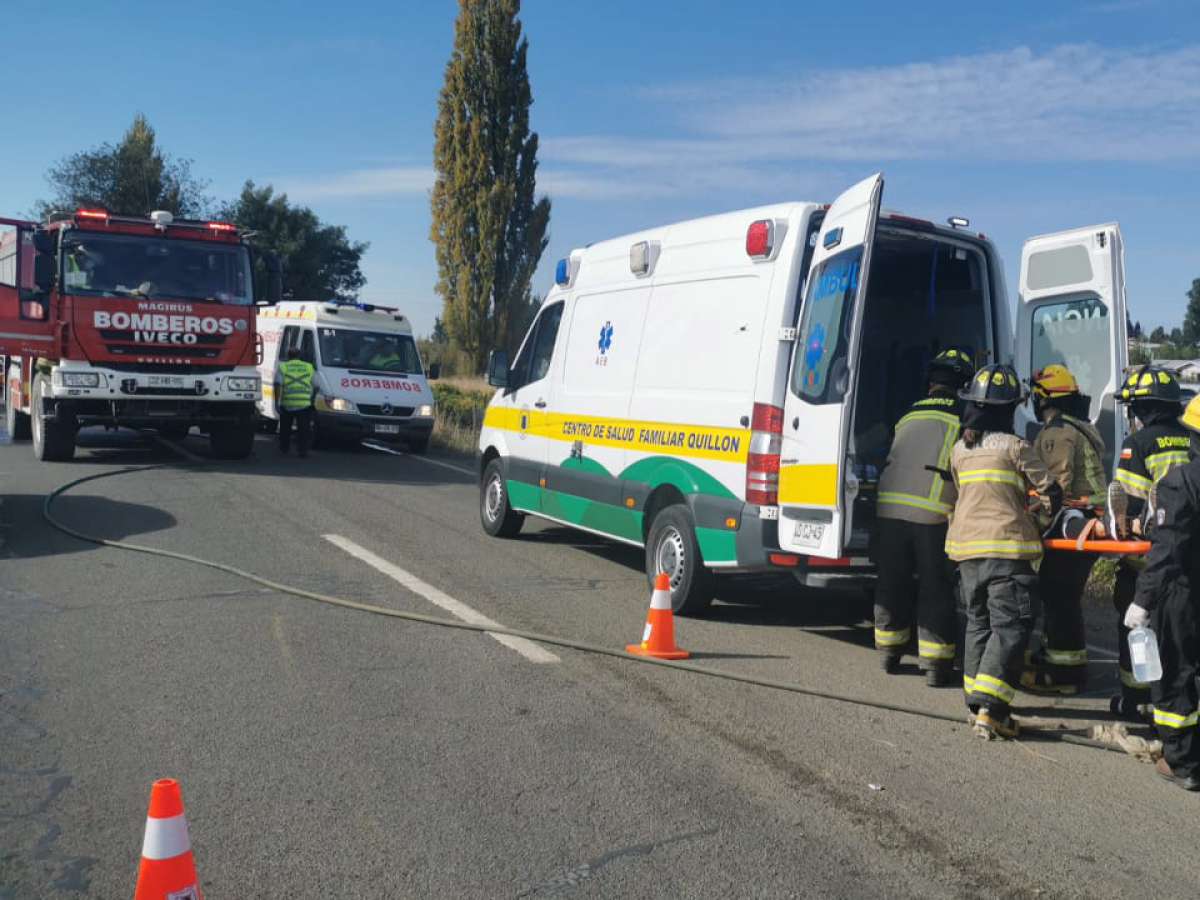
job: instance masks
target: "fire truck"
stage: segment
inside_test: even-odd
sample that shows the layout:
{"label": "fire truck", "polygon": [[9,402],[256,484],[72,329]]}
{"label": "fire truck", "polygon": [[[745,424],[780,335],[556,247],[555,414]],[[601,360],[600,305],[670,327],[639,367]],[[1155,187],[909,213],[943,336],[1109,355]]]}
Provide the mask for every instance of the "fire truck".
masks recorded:
{"label": "fire truck", "polygon": [[[165,437],[180,439],[194,426],[208,435],[215,456],[234,459],[247,457],[252,450],[261,385],[256,367],[262,348],[256,334],[256,306],[277,302],[282,282],[278,256],[256,251],[234,225],[225,222],[183,220],[159,210],[146,217],[113,216],[103,209],[79,209],[70,215],[51,216],[45,224],[0,218],[0,345],[7,387],[5,408],[8,432],[15,441],[31,439],[36,457],[49,462],[72,459],[80,427],[152,429]],[[256,257],[266,272],[261,299],[254,294]]]}

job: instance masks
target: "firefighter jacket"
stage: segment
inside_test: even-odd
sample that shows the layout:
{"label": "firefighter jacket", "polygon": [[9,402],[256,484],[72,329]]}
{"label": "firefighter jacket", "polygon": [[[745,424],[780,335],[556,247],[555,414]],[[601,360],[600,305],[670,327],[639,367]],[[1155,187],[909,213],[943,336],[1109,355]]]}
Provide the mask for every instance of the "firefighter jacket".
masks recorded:
{"label": "firefighter jacket", "polygon": [[1119,458],[1116,479],[1131,497],[1144,501],[1148,500],[1151,489],[1172,469],[1189,461],[1190,432],[1173,419],[1164,418],[1133,433],[1125,440]]}
{"label": "firefighter jacket", "polygon": [[947,556],[954,561],[977,559],[1005,559],[1038,560],[1042,554],[1041,535],[1032,515],[1025,510],[1030,486],[1044,497],[1054,482],[1034,450],[1027,442],[1009,433],[991,432],[985,434],[977,445],[969,449],[960,438],[951,452],[951,466],[957,498],[951,517],[946,542]]}
{"label": "firefighter jacket", "polygon": [[1145,567],[1138,577],[1134,603],[1148,610],[1155,609],[1166,596],[1187,597],[1194,601],[1198,600],[1197,591],[1200,586],[1200,519],[1200,457],[1184,465],[1173,468],[1157,485],[1157,505],[1152,543]]}
{"label": "firefighter jacket", "polygon": [[949,471],[951,452],[958,437],[960,428],[961,401],[949,396],[932,396],[916,402],[897,424],[886,464],[878,483],[877,512],[878,517],[931,525],[946,523],[955,501],[955,487],[929,467]]}
{"label": "firefighter jacket", "polygon": [[312,405],[313,397],[313,382],[315,370],[311,363],[298,359],[291,359],[280,363],[279,369],[282,392],[279,402],[282,408],[288,410],[298,410],[305,409]]}
{"label": "firefighter jacket", "polygon": [[1105,449],[1103,439],[1091,423],[1061,413],[1043,426],[1035,440],[1035,448],[1040,459],[1053,478],[1062,488],[1066,500],[1082,501],[1091,506],[1106,506],[1107,484],[1101,459]]}

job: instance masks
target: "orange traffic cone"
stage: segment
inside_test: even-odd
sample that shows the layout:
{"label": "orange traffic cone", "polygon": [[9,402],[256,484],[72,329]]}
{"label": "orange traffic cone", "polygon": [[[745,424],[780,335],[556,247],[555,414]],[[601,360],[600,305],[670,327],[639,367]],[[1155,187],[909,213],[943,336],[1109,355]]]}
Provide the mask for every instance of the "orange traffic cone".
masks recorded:
{"label": "orange traffic cone", "polygon": [[172,779],[161,779],[153,783],[140,865],[134,900],[202,900],[190,845],[181,792],[178,782]]}
{"label": "orange traffic cone", "polygon": [[675,660],[688,658],[690,654],[686,651],[678,648],[675,644],[670,589],[670,580],[667,574],[659,573],[656,577],[647,619],[642,640],[639,644],[626,645],[626,651],[631,654],[651,656],[662,659]]}

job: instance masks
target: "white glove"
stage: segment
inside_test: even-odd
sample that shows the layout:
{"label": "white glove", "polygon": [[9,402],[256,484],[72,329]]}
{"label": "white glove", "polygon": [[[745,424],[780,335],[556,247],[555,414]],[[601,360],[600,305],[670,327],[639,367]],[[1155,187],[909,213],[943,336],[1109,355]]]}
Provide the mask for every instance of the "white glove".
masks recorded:
{"label": "white glove", "polygon": [[1124,618],[1124,626],[1129,629],[1134,629],[1148,626],[1150,621],[1150,612],[1135,603],[1129,606]]}

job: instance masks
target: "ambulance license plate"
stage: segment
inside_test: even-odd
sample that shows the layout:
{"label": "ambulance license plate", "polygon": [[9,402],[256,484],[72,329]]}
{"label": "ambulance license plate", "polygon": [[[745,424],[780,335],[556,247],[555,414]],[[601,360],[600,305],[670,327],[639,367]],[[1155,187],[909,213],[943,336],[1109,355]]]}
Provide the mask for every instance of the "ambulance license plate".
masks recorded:
{"label": "ambulance license plate", "polygon": [[399,425],[383,424],[375,424],[374,429],[375,433],[384,434],[399,434]]}
{"label": "ambulance license plate", "polygon": [[794,534],[794,541],[801,546],[811,548],[819,548],[823,540],[826,525],[822,524],[806,522],[797,522]]}
{"label": "ambulance license plate", "polygon": [[181,376],[157,375],[152,375],[148,377],[148,385],[151,387],[159,387],[180,388],[184,387],[184,378]]}

